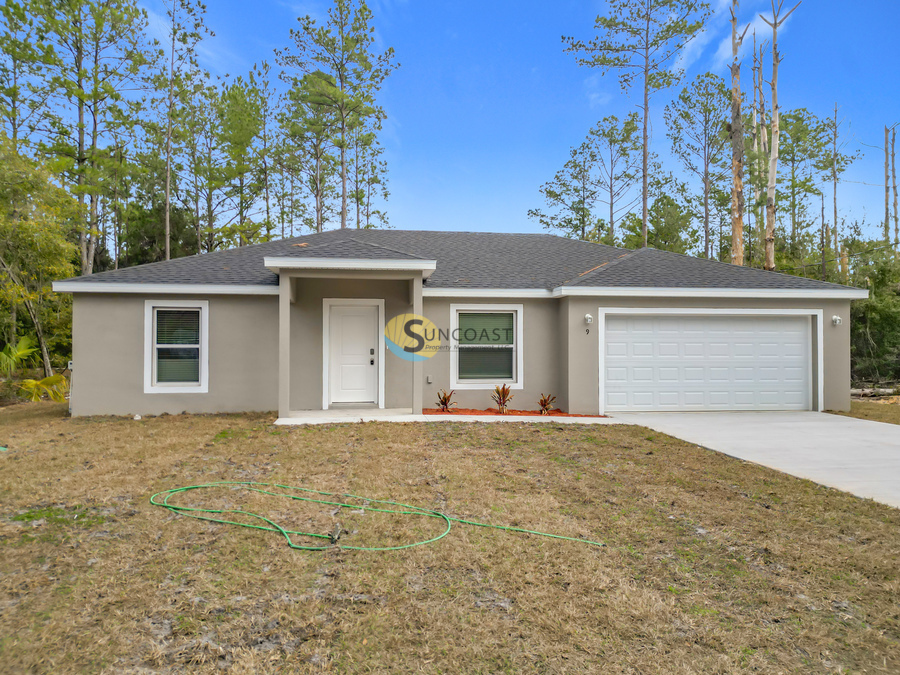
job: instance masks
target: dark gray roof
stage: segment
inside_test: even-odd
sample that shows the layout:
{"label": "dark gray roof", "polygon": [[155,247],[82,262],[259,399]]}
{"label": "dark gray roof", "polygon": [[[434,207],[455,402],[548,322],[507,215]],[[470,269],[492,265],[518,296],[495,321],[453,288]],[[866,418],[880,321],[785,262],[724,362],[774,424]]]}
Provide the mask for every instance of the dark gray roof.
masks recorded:
{"label": "dark gray roof", "polygon": [[553,289],[559,286],[766,289],[841,289],[838,285],[649,249],[629,250],[545,234],[520,234],[391,230],[335,230],[283,240],[105,272],[70,280],[78,284],[106,283],[153,284],[278,285],[277,275],[264,267],[265,257],[436,260],[436,269],[425,285],[429,288]]}
{"label": "dark gray roof", "polygon": [[701,259],[649,248],[631,251],[566,285],[582,287],[724,288],[787,289],[807,289],[842,288],[835,284],[824,283],[820,281],[752,268],[733,265],[713,260]]}

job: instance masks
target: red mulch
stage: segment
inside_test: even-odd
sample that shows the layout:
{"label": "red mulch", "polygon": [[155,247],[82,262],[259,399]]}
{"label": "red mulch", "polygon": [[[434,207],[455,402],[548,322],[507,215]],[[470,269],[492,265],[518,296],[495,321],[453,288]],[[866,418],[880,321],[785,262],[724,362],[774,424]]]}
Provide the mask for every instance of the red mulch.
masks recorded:
{"label": "red mulch", "polygon": [[[453,407],[450,412],[444,412],[438,409],[432,408],[423,409],[423,414],[430,415],[500,415],[496,408],[490,408],[481,410],[477,409],[459,408]],[[569,417],[607,417],[603,415],[588,415],[567,413],[558,408],[550,411],[550,416]],[[506,416],[541,416],[539,411],[513,410],[508,410]]]}

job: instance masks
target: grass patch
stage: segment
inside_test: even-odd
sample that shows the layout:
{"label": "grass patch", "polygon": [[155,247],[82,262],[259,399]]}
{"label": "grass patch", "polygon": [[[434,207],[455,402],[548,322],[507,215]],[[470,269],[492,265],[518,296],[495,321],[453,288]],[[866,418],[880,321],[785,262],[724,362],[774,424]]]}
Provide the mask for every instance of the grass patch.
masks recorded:
{"label": "grass patch", "polygon": [[834,414],[893,424],[900,424],[900,397],[893,397],[890,402],[860,401],[851,401],[851,410],[847,412],[835,412]]}
{"label": "grass patch", "polygon": [[[0,409],[0,491],[0,542],[0,589],[0,672],[366,672],[482,673],[645,672],[899,672],[900,663],[900,511],[705,450],[637,427],[506,424],[348,424],[309,428],[274,428],[268,415],[68,419],[60,406],[40,405]],[[395,500],[469,519],[603,541],[604,548],[459,525],[439,543],[392,553],[358,553],[336,548],[320,554],[291,551],[280,536],[178,517],[149,503],[150,494],[171,488],[216,481],[260,481]],[[178,495],[179,503],[253,510],[291,529],[329,534],[339,525],[343,543],[381,545],[428,537],[440,528],[435,520],[385,515],[221,489]]]}

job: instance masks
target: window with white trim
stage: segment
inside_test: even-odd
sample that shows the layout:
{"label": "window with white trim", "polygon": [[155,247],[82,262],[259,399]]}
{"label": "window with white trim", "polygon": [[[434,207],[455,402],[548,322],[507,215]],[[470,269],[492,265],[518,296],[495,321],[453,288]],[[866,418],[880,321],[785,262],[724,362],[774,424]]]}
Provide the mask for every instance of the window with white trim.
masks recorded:
{"label": "window with white trim", "polygon": [[145,393],[204,393],[208,391],[208,303],[204,301],[147,301],[145,307]]}
{"label": "window with white trim", "polygon": [[521,351],[522,305],[453,305],[451,320],[451,366],[453,370],[451,377],[451,387],[463,389],[477,389],[492,388],[499,384],[509,384],[514,388],[522,388],[521,368],[522,364]]}

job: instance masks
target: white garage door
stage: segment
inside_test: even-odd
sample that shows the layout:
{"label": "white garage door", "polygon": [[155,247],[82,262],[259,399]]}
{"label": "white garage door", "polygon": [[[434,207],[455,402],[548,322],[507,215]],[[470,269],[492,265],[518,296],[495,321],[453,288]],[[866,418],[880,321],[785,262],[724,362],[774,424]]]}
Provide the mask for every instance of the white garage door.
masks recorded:
{"label": "white garage door", "polygon": [[809,316],[729,316],[617,315],[606,314],[603,374],[605,379],[603,395],[606,411],[676,410],[811,410],[811,341]]}

